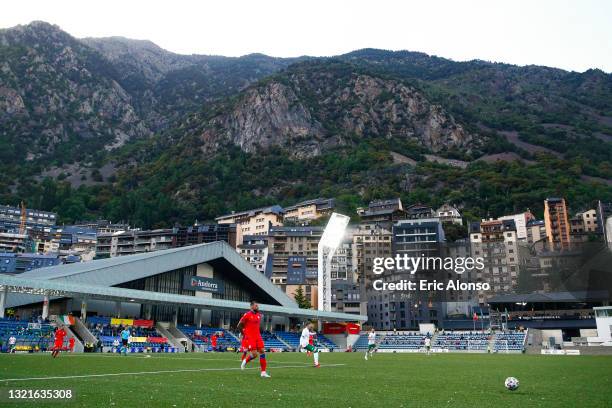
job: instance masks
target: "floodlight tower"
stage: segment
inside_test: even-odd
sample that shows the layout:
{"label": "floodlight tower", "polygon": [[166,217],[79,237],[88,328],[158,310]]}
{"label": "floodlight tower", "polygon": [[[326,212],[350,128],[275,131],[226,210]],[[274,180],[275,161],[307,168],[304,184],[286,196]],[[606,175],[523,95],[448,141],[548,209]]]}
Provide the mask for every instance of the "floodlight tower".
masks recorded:
{"label": "floodlight tower", "polygon": [[323,311],[331,311],[331,261],[338,247],[341,243],[345,233],[346,228],[351,217],[336,213],[332,213],[327,225],[318,244],[318,310]]}

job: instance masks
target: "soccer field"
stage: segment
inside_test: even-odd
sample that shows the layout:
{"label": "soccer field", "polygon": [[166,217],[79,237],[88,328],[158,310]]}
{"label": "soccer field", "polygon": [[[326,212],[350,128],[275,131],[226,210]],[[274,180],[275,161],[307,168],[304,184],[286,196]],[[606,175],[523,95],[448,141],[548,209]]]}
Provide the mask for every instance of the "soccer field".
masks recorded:
{"label": "soccer field", "polygon": [[[519,355],[445,354],[428,356],[419,354],[377,354],[366,362],[362,353],[321,353],[321,369],[312,368],[312,359],[301,353],[268,353],[270,379],[260,379],[258,361],[251,362],[248,370],[240,371],[238,354],[206,354],[154,355],[149,358],[139,355],[122,356],[97,354],[63,355],[54,360],[47,354],[21,355],[0,355],[0,388],[2,392],[1,406],[63,406],[57,402],[7,402],[8,389],[72,389],[76,397],[66,405],[84,407],[236,407],[375,407],[379,406],[394,407],[448,406],[455,407],[536,407],[558,406],[603,407],[612,405],[612,356],[553,356]],[[504,388],[504,379],[510,375],[520,379],[520,389],[512,393]]]}

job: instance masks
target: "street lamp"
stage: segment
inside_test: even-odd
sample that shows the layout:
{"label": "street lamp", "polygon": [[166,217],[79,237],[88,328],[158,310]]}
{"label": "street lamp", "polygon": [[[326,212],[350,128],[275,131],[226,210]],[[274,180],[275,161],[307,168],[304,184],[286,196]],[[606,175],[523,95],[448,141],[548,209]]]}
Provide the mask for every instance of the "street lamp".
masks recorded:
{"label": "street lamp", "polygon": [[345,233],[346,228],[351,217],[336,213],[332,213],[327,225],[318,244],[318,310],[325,311],[331,311],[331,261],[337,248],[341,243]]}

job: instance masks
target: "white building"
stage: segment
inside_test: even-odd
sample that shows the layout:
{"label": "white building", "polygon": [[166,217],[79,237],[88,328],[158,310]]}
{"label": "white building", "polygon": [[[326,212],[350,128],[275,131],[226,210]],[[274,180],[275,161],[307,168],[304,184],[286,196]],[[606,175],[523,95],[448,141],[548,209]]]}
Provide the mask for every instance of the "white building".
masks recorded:
{"label": "white building", "polygon": [[447,222],[462,225],[463,221],[460,213],[458,209],[454,207],[449,204],[445,204],[436,210],[436,217],[439,218],[442,223],[446,223]]}
{"label": "white building", "polygon": [[516,228],[517,236],[518,239],[527,239],[528,235],[527,230],[527,223],[531,220],[535,219],[534,215],[528,210],[527,212],[499,217],[499,220],[513,220],[515,224]]}

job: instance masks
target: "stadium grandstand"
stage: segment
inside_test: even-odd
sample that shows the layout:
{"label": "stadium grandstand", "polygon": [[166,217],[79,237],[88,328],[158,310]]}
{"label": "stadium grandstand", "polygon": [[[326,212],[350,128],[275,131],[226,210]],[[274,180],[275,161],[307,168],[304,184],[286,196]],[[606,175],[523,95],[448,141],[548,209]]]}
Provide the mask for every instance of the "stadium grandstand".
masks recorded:
{"label": "stadium grandstand", "polygon": [[[131,351],[143,352],[209,351],[212,334],[217,334],[218,349],[231,351],[238,349],[239,341],[235,328],[242,314],[249,309],[249,299],[257,299],[263,316],[262,329],[266,349],[283,351],[296,349],[297,343],[290,333],[307,321],[332,322],[364,322],[365,316],[298,308],[295,302],[250,265],[225,242],[215,242],[166,250],[98,260],[85,263],[65,264],[26,272],[17,276],[0,275],[0,316],[3,320],[0,335],[4,345],[13,333],[21,333],[20,344],[30,345],[32,350],[44,350],[48,345],[54,325],[65,324],[68,329],[67,339],[74,338],[77,344],[74,351],[114,351],[119,334],[123,328],[128,327],[131,333]],[[324,347],[332,350],[339,347],[331,339],[321,334],[317,341]],[[37,320],[46,322],[33,327],[30,323]],[[11,320],[4,319],[10,309]]]}

